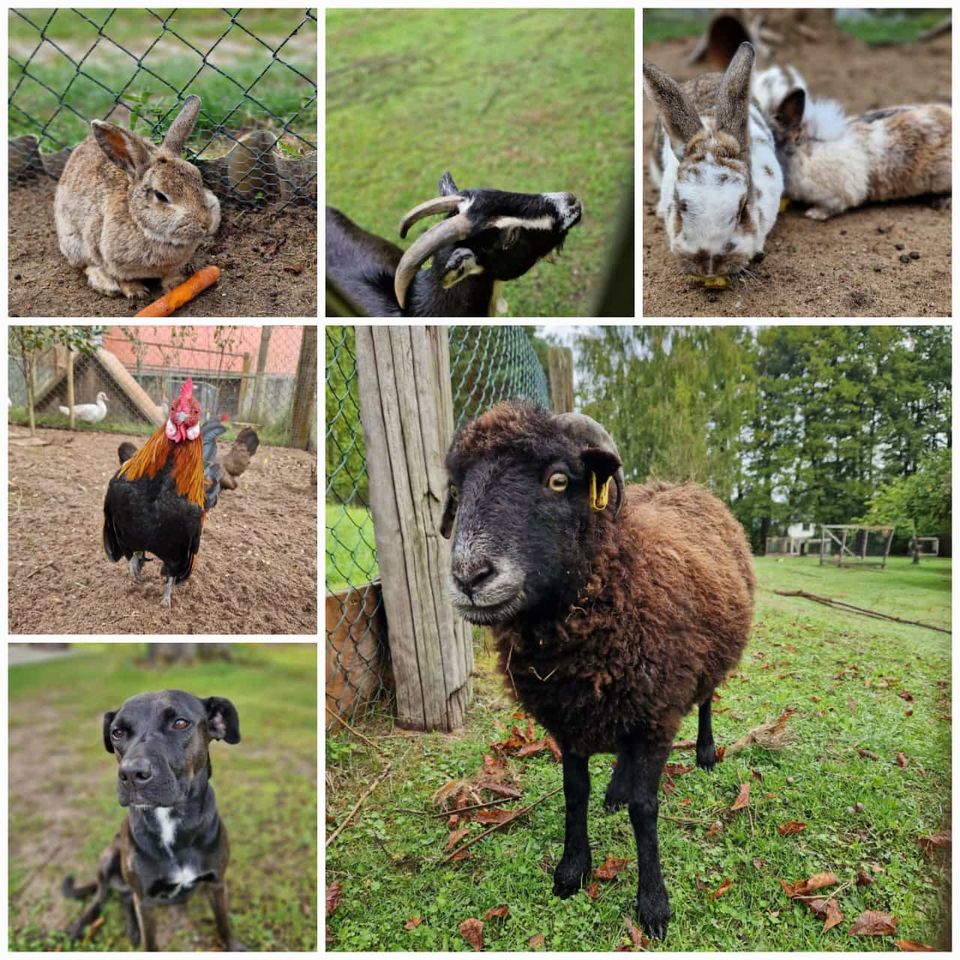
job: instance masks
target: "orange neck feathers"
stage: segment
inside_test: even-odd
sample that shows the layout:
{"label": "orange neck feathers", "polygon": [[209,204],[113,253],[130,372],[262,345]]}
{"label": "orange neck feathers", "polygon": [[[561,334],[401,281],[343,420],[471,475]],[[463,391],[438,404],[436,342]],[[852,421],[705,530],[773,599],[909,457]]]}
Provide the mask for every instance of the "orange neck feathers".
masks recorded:
{"label": "orange neck feathers", "polygon": [[167,438],[162,425],[139,450],[121,466],[118,475],[132,481],[145,477],[151,480],[164,467],[172,454],[174,460],[170,475],[176,484],[177,493],[204,510],[205,505],[204,476],[201,439],[185,440],[177,444]]}

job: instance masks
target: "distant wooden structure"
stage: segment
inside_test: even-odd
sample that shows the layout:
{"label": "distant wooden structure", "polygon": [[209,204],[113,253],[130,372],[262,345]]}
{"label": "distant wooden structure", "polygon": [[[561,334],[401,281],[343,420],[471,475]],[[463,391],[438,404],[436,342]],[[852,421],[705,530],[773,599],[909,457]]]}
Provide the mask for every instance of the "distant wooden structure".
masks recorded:
{"label": "distant wooden structure", "polygon": [[895,530],[895,526],[856,524],[821,524],[819,564],[823,565],[825,561],[830,559],[829,545],[836,544],[839,549],[836,555],[837,567],[843,567],[845,558],[863,563],[868,561],[867,547],[870,533],[877,533],[884,537],[883,553],[879,558],[875,557],[870,559],[879,560],[879,567],[885,568]]}
{"label": "distant wooden structure", "polygon": [[573,354],[571,347],[553,346],[548,349],[548,376],[550,393],[551,409],[554,413],[574,412]]}

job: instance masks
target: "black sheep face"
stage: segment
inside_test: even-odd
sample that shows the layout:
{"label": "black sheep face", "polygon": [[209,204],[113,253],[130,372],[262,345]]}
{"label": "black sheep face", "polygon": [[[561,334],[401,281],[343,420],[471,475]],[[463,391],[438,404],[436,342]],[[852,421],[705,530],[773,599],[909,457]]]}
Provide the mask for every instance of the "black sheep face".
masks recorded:
{"label": "black sheep face", "polygon": [[585,555],[585,531],[592,522],[589,501],[590,472],[597,471],[604,483],[620,463],[601,451],[579,452],[573,443],[558,434],[547,449],[491,455],[467,463],[457,458],[455,448],[448,459],[450,495],[440,532],[449,537],[456,514],[456,529],[451,557],[450,593],[454,608],[467,620],[477,624],[504,624],[538,612],[554,611],[573,603],[590,569],[590,557]]}

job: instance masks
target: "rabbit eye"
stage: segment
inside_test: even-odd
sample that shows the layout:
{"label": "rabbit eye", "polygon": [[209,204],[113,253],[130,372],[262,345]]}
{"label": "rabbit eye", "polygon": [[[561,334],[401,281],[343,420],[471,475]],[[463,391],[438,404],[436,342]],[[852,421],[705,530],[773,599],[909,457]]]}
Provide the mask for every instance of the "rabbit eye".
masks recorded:
{"label": "rabbit eye", "polygon": [[169,199],[166,195],[159,191],[154,190],[155,198],[160,202],[165,204],[169,203]]}

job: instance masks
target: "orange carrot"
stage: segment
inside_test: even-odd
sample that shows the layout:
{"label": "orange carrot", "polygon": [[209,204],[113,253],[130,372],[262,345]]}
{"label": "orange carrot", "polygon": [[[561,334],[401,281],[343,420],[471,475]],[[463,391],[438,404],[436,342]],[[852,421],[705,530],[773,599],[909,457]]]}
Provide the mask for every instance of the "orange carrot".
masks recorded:
{"label": "orange carrot", "polygon": [[134,317],[163,317],[168,316],[191,300],[198,294],[216,282],[220,276],[220,269],[216,266],[209,266],[201,269],[182,284],[176,287],[137,313]]}

